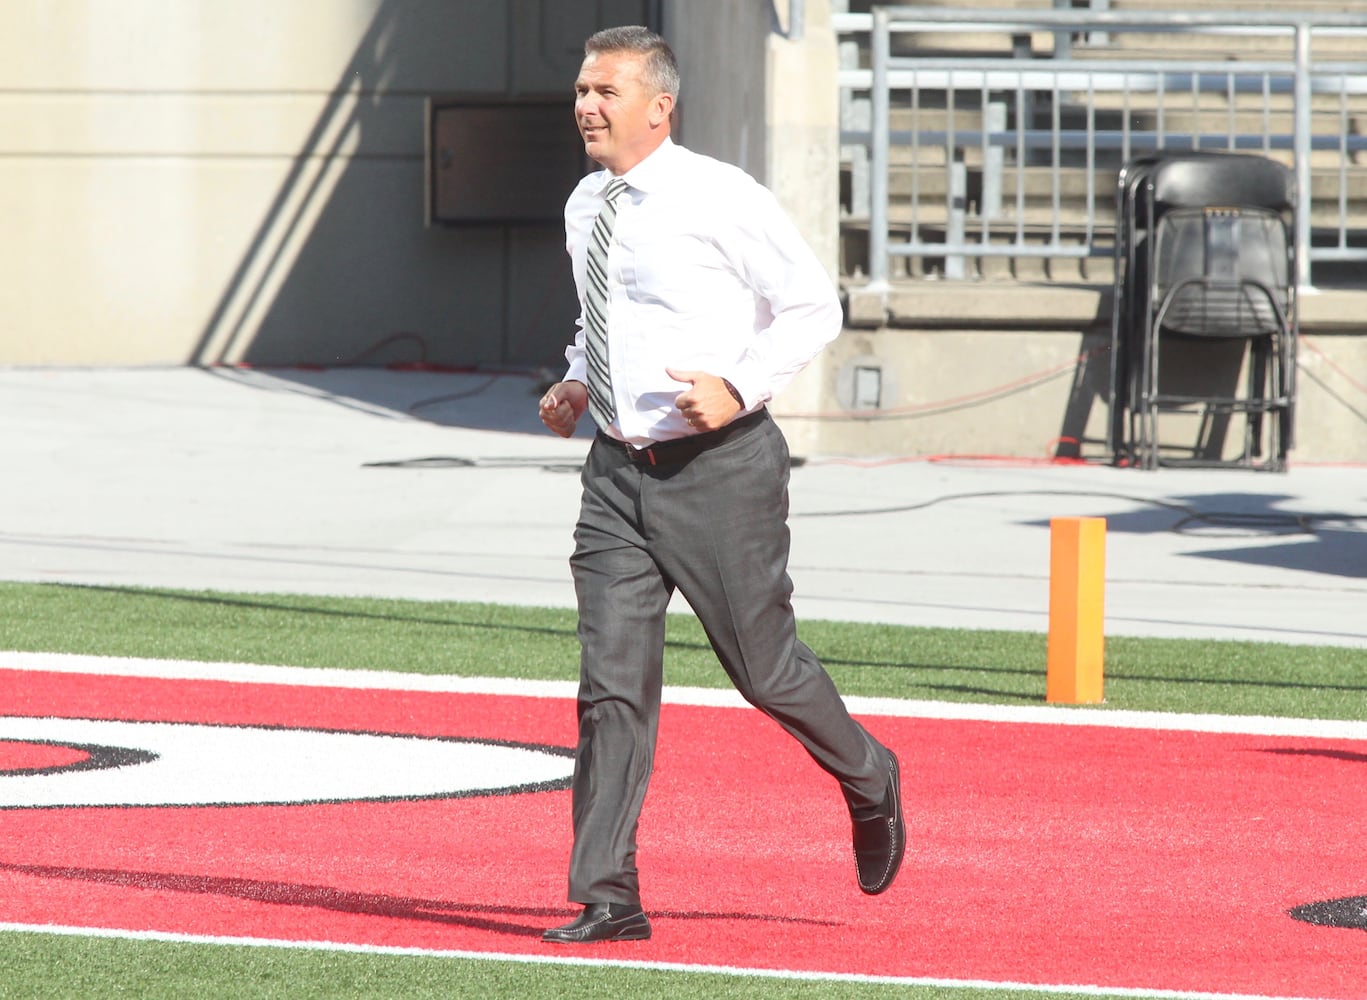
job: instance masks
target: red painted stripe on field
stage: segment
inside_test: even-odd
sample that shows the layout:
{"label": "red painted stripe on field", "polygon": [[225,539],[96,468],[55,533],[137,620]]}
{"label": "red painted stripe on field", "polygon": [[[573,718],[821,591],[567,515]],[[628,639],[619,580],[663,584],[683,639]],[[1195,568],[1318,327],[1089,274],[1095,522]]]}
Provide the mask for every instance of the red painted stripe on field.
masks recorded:
{"label": "red painted stripe on field", "polygon": [[[1297,904],[1367,893],[1361,850],[1364,747],[1355,741],[883,717],[865,720],[902,758],[910,825],[908,859],[897,885],[883,897],[865,898],[855,887],[846,819],[836,786],[778,729],[753,711],[671,705],[663,710],[657,768],[640,837],[643,888],[656,930],[651,942],[569,951],[540,943],[539,930],[570,915],[562,878],[569,847],[568,792],[447,800],[233,808],[0,810],[0,921],[447,949],[564,955],[894,976],[1347,998],[1367,996],[1367,938],[1359,931],[1310,926],[1286,915]],[[566,700],[0,671],[10,714],[313,727],[572,745],[574,705]]]}
{"label": "red painted stripe on field", "polygon": [[78,748],[20,741],[0,740],[0,775],[30,772],[57,767],[66,767],[86,761],[90,756],[89,752]]}

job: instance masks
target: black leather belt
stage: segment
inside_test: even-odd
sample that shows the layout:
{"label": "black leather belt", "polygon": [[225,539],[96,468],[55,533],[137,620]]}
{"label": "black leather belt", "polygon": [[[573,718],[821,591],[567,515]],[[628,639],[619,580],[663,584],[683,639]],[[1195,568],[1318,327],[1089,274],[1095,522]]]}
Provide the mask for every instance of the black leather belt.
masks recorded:
{"label": "black leather belt", "polygon": [[721,428],[659,443],[654,443],[644,448],[639,448],[614,439],[599,430],[598,437],[602,443],[624,453],[632,463],[656,466],[683,464],[705,451],[717,446],[732,436],[759,424],[768,417],[767,410],[761,409],[753,413],[739,418]]}

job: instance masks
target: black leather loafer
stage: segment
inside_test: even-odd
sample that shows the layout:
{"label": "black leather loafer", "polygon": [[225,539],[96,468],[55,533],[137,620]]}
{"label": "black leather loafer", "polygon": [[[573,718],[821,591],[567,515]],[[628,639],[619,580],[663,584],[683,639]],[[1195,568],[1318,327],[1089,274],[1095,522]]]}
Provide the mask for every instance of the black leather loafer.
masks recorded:
{"label": "black leather loafer", "polygon": [[905,830],[901,796],[899,764],[895,754],[888,750],[890,779],[887,794],[874,816],[864,819],[852,819],[854,852],[860,889],[867,894],[874,895],[884,892],[892,883],[900,869],[905,847]]}
{"label": "black leather loafer", "polygon": [[597,903],[587,905],[575,920],[565,925],[547,930],[542,935],[544,941],[560,943],[580,943],[643,940],[651,937],[651,926],[640,905]]}

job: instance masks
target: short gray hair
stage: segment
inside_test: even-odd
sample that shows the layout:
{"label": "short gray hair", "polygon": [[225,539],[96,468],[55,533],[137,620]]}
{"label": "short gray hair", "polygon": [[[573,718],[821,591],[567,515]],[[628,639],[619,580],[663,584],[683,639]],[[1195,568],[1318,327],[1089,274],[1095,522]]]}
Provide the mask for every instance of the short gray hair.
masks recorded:
{"label": "short gray hair", "polygon": [[657,93],[667,93],[677,101],[680,87],[679,71],[676,57],[668,43],[658,34],[642,26],[620,26],[601,30],[589,37],[584,46],[586,55],[619,52],[632,52],[643,56],[643,81]]}

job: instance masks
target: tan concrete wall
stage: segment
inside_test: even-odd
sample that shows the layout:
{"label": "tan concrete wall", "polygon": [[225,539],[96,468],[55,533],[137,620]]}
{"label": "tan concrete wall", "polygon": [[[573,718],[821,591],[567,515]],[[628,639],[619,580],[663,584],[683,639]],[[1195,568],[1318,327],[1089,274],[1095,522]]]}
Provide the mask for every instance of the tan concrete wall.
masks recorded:
{"label": "tan concrete wall", "polygon": [[1298,355],[1298,389],[1299,401],[1296,448],[1292,460],[1324,462],[1367,462],[1367,335],[1310,334],[1302,338]]}
{"label": "tan concrete wall", "polygon": [[[871,330],[849,329],[830,350],[822,374],[819,408],[809,410],[780,406],[782,424],[790,436],[806,442],[810,453],[867,456],[920,456],[944,454],[983,454],[1046,457],[1052,455],[1060,436],[1105,438],[1105,383],[1100,370],[1077,360],[1098,345],[1099,338],[1065,330],[1025,334],[998,330],[919,330],[882,328]],[[883,397],[879,410],[853,415],[846,382],[857,365],[881,370]],[[1074,381],[1081,382],[1081,392],[1074,393]]]}
{"label": "tan concrete wall", "polygon": [[691,149],[736,165],[767,184],[766,71],[766,41],[773,22],[768,3],[745,0],[664,0],[662,30],[679,60],[682,85],[675,138]]}
{"label": "tan concrete wall", "polygon": [[[0,9],[0,143],[0,196],[15,239],[4,246],[7,295],[1,303],[0,355],[5,361],[92,364],[188,361],[208,331],[240,264],[264,243],[258,273],[242,275],[242,302],[233,303],[229,326],[260,324],[329,210],[337,211],[337,194],[364,187],[373,216],[403,216],[420,229],[422,202],[403,197],[409,188],[421,194],[421,97],[407,95],[379,96],[382,74],[405,73],[411,85],[422,86],[441,53],[386,69],[377,39],[365,40],[380,3],[313,0],[284,4],[261,0],[232,4],[162,0],[14,0]],[[321,332],[331,325],[325,305],[310,320]],[[368,252],[356,233],[345,233],[359,255]],[[467,55],[488,64],[481,45]],[[261,229],[275,210],[273,232]]]}
{"label": "tan concrete wall", "polygon": [[[852,325],[837,344],[823,374],[820,406],[804,411],[789,409],[785,421],[807,437],[812,453],[886,455],[983,452],[1019,457],[1047,457],[1063,438],[1078,441],[1085,458],[1106,458],[1112,310],[1112,289],[1100,286],[1031,285],[1002,282],[939,282],[907,280],[882,289],[850,284],[846,314]],[[1294,462],[1367,462],[1367,291],[1348,289],[1303,291],[1297,298],[1299,342]],[[1178,343],[1165,347],[1165,370],[1199,382],[1198,392],[1244,385],[1243,343],[1214,347]],[[888,389],[879,412],[854,417],[843,379],[855,365],[881,369]],[[1178,414],[1161,417],[1159,439],[1175,458],[1200,440],[1198,421]],[[1228,454],[1242,444],[1242,418],[1235,418],[1222,436]],[[1236,351],[1211,357],[1210,350]]]}
{"label": "tan concrete wall", "polygon": [[[0,263],[0,364],[336,363],[416,358],[451,364],[559,363],[575,311],[559,228],[424,228],[424,107],[428,94],[566,95],[579,63],[583,38],[598,26],[646,20],[647,0],[7,0],[0,7]],[[1060,437],[1104,438],[1104,385],[1095,366],[1067,372],[1096,342],[1097,303],[1077,300],[1075,312],[1027,309],[970,285],[919,300],[896,324],[861,314],[852,328],[775,405],[798,454],[987,453],[1040,456]],[[771,186],[834,275],[836,267],[836,63],[828,0],[807,0],[803,39],[785,38],[787,0],[663,0],[663,28],[680,54],[685,81],[679,135],[686,144],[743,166]],[[1367,461],[1363,383],[1367,355],[1358,306],[1320,299],[1305,302],[1313,323],[1303,351],[1298,460]],[[861,357],[881,364],[893,413],[853,419],[841,404],[841,386]],[[1042,371],[1063,373],[1003,394],[1002,387]],[[993,318],[975,326],[964,301]],[[406,337],[374,355],[366,353],[396,334]]]}
{"label": "tan concrete wall", "polygon": [[[1107,460],[1109,330],[924,329],[883,327],[848,330],[827,353],[816,407],[793,406],[785,397],[778,409],[781,424],[803,454],[868,456],[987,455],[1034,459],[1053,458],[1069,439],[1087,459]],[[1302,335],[1298,353],[1296,440],[1291,463],[1367,463],[1367,336],[1311,332]],[[853,416],[843,381],[857,365],[882,368],[885,397],[879,412]],[[1196,419],[1172,413],[1160,418],[1160,441],[1175,448],[1194,445],[1199,431]],[[1231,454],[1243,429],[1236,417],[1224,442]]]}
{"label": "tan concrete wall", "polygon": [[[0,244],[0,364],[337,363],[418,358],[448,364],[559,363],[575,312],[559,224],[510,229],[424,227],[425,104],[429,95],[564,95],[570,136],[570,87],[587,35],[603,25],[646,21],[655,4],[644,0],[52,0],[9,0],[0,6],[0,207],[8,238]],[[774,33],[774,6],[766,0],[666,0],[663,26],[681,55],[685,79],[680,133],[685,142],[778,182],[777,190],[834,271],[834,126],[833,43],[822,3],[809,3],[807,41],[791,44]]]}
{"label": "tan concrete wall", "polygon": [[[768,182],[835,281],[839,270],[839,93],[837,84],[838,56],[835,36],[830,27],[829,0],[807,0],[804,5],[804,29],[799,39],[773,32],[768,40],[767,133],[769,137]],[[781,409],[818,409],[840,350],[834,346],[822,354],[789,387],[775,405]],[[812,428],[791,424],[784,427],[792,449],[799,453],[811,451],[820,440]],[[781,3],[784,25],[788,26],[787,3]]]}
{"label": "tan concrete wall", "polygon": [[[726,0],[669,0],[664,7],[665,31],[679,56],[683,81],[679,137],[686,146],[741,166],[771,189],[836,281],[838,269],[839,197],[837,53],[828,0],[807,0],[802,38],[788,38],[789,13],[787,0],[775,3]],[[790,385],[776,405],[791,411],[819,408],[829,357],[822,355]],[[794,451],[806,451],[817,445],[811,428],[799,422],[784,426]]]}
{"label": "tan concrete wall", "polygon": [[470,364],[559,356],[575,315],[560,226],[444,229],[424,227],[425,103],[429,95],[563,95],[566,134],[572,137],[571,87],[587,34],[604,24],[640,20],[648,3],[632,0],[8,0],[0,6],[0,212],[6,237],[0,244],[0,363],[128,364],[230,361],[331,364],[355,359],[396,333],[410,339],[371,360],[414,359],[423,341],[429,361]]}

